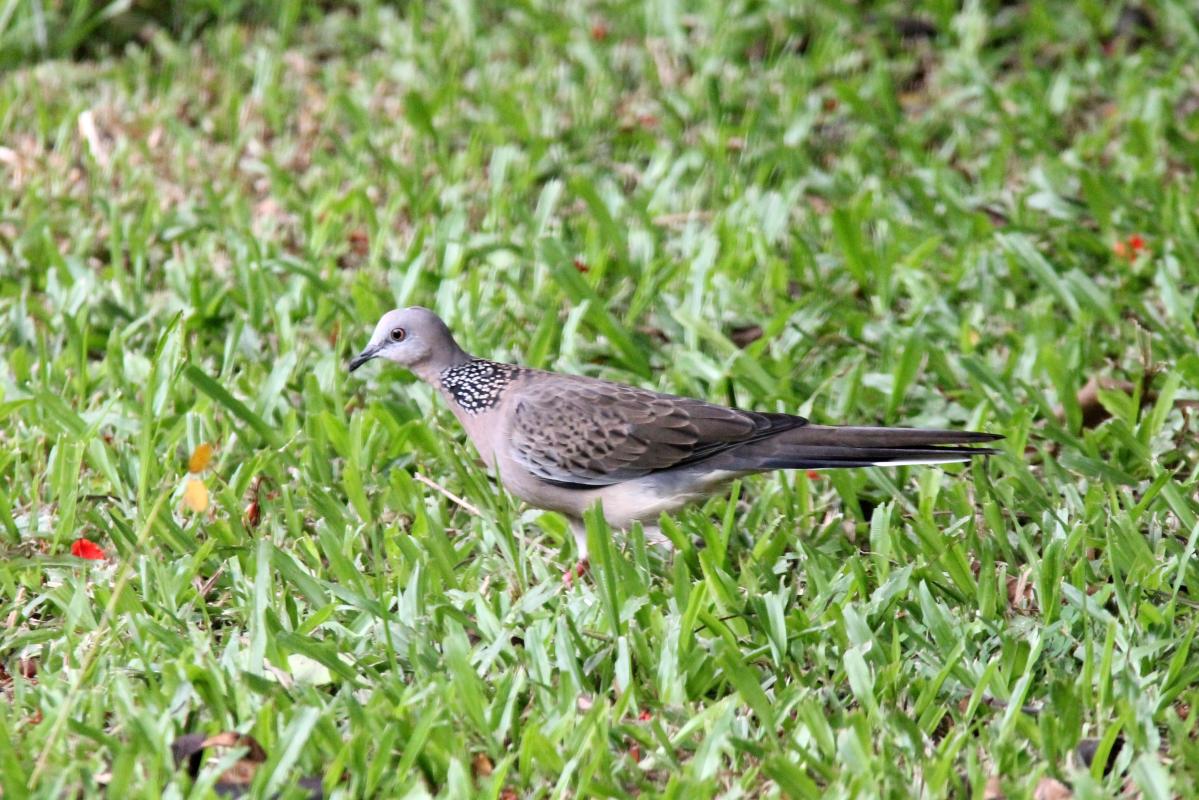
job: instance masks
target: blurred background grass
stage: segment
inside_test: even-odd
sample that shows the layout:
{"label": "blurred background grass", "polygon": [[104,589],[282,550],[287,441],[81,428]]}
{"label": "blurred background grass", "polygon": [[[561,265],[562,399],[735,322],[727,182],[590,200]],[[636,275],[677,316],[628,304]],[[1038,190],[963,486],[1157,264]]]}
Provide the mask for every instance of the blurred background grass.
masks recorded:
{"label": "blurred background grass", "polygon": [[[1196,781],[1194,615],[1199,507],[1193,403],[1199,396],[1196,193],[1199,28],[1189,3],[985,3],[646,3],[52,3],[7,0],[0,12],[0,543],[1,774],[6,793],[205,796],[224,769],[208,766],[194,783],[174,768],[169,744],[184,733],[239,729],[264,745],[252,790],[267,795],[312,774],[340,796],[485,795],[1024,796],[1056,779],[1081,796],[1186,794]],[[498,493],[431,392],[394,367],[347,379],[344,367],[384,309],[414,302],[437,308],[472,352],[832,422],[976,427],[1006,434],[1006,456],[973,467],[768,476],[675,520],[683,551],[658,554],[635,534],[599,554],[592,576],[562,587],[573,546],[560,518],[524,509]],[[202,442],[216,445],[202,514],[182,505],[189,457]],[[79,536],[104,548],[103,562],[70,557]]]}

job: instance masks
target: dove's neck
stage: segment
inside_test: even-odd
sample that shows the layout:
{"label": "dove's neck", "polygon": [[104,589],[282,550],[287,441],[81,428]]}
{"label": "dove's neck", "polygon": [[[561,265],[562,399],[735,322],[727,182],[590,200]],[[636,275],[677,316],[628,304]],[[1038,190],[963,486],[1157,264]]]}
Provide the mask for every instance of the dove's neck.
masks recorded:
{"label": "dove's neck", "polygon": [[473,358],[454,364],[442,370],[434,383],[439,389],[456,414],[460,412],[468,416],[482,415],[498,407],[511,383],[518,378],[523,368],[514,365]]}
{"label": "dove's neck", "polygon": [[487,466],[492,467],[495,462],[496,439],[503,427],[496,424],[496,418],[488,415],[498,412],[506,394],[522,373],[522,368],[513,365],[473,358],[467,361],[447,367],[432,382],[442,396],[452,412],[462,425]]}
{"label": "dove's neck", "polygon": [[417,364],[412,365],[410,369],[422,380],[439,388],[441,376],[447,371],[457,369],[477,359],[460,348],[457,344],[451,340],[440,347],[441,352],[436,352],[430,357]]}

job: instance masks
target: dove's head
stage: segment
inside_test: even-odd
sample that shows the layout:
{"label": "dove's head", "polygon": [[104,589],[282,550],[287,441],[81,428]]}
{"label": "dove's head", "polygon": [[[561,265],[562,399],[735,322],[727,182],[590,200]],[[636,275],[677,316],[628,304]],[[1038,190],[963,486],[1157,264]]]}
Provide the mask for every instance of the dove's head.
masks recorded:
{"label": "dove's head", "polygon": [[471,359],[457,344],[445,323],[434,312],[422,307],[414,306],[386,312],[377,324],[367,347],[349,363],[349,370],[353,371],[374,358],[382,358],[406,367],[422,378],[431,379],[447,368]]}

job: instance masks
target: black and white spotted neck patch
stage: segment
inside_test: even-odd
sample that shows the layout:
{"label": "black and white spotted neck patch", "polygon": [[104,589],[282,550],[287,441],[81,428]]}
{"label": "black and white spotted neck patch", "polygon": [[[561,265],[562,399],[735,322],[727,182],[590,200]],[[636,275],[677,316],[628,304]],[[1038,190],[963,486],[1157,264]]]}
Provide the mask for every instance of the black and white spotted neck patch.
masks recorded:
{"label": "black and white spotted neck patch", "polygon": [[492,408],[497,405],[505,387],[515,379],[521,370],[518,366],[478,359],[450,367],[440,374],[441,386],[463,410],[472,415],[479,414]]}

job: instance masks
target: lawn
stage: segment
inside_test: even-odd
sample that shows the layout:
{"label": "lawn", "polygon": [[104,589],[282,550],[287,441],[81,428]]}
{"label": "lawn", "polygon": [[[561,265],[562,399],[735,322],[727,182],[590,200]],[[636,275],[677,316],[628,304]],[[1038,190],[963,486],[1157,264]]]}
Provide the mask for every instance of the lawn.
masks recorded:
{"label": "lawn", "polygon": [[[1199,69],[1199,23],[1186,0],[1152,0],[1138,12],[1103,2],[929,2],[916,16],[902,3],[600,2],[282,4],[116,29],[123,6],[14,0],[0,10],[0,420],[0,793],[5,797],[209,798],[219,780],[263,796],[402,797],[1132,797],[1194,797],[1199,783],[1199,442]],[[768,474],[663,523],[683,546],[667,551],[593,521],[591,572],[563,582],[578,554],[563,517],[525,507],[499,490],[433,391],[391,364],[345,371],[384,310],[413,303],[437,308],[472,353],[826,422],[967,428],[1003,433],[1002,455],[966,466]],[[174,755],[226,730],[233,735],[176,766]]]}

